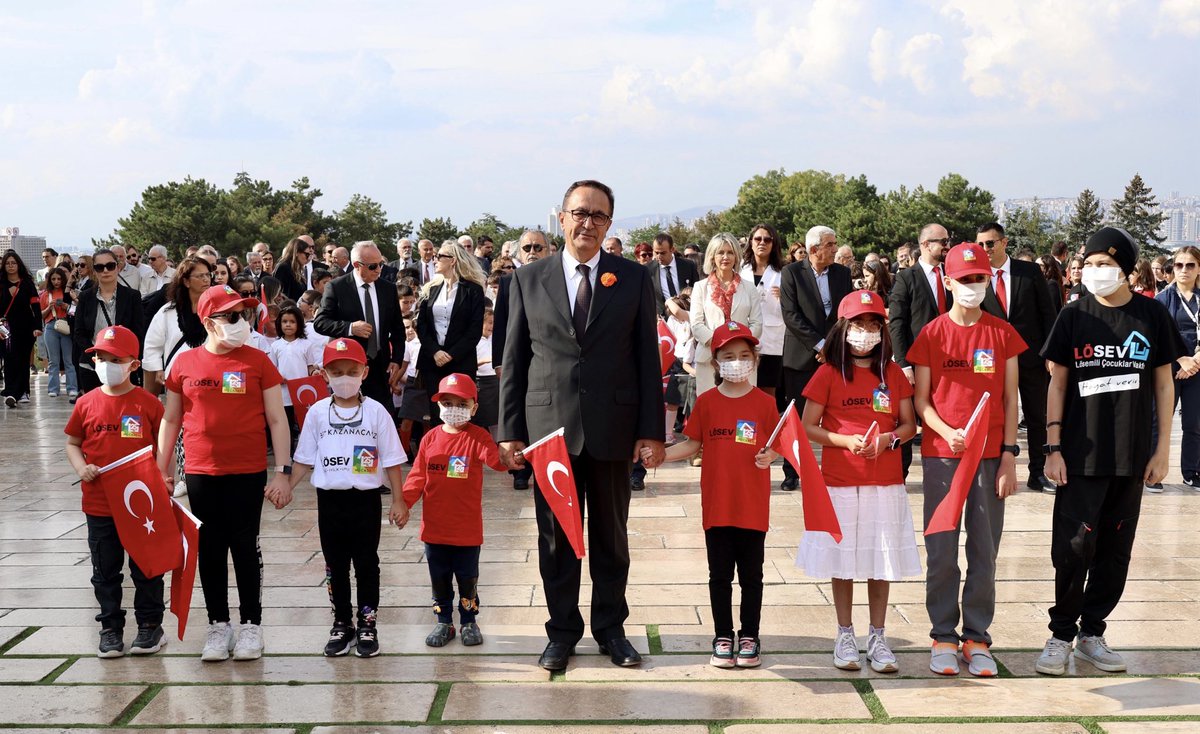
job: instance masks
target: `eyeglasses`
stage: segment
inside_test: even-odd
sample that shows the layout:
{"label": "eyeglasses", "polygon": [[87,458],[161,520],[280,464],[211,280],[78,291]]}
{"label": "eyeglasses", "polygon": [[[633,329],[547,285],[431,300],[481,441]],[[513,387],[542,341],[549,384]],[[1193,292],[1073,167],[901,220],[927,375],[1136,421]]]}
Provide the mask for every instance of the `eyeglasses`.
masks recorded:
{"label": "eyeglasses", "polygon": [[253,317],[251,312],[243,310],[234,312],[214,314],[209,317],[214,320],[222,320],[230,324],[234,324],[243,319],[247,321],[251,321]]}
{"label": "eyeglasses", "polygon": [[152,262],[154,262],[160,259],[158,256],[148,256],[148,260]]}
{"label": "eyeglasses", "polygon": [[360,265],[366,269],[373,272],[379,269],[382,264],[381,262],[367,263],[361,262],[356,263]]}
{"label": "eyeglasses", "polygon": [[752,241],[756,243],[766,243],[768,244],[773,243],[773,238],[769,236],[757,236],[752,238]]}
{"label": "eyeglasses", "polygon": [[510,271],[515,270],[515,266],[509,265],[505,266],[501,266],[500,270],[505,271]]}
{"label": "eyeglasses", "polygon": [[452,254],[443,253],[439,253],[436,257],[440,260],[454,260],[455,256]]}
{"label": "eyeglasses", "polygon": [[113,271],[118,270],[118,264],[115,262],[101,263],[93,263],[93,269],[98,272]]}
{"label": "eyeglasses", "polygon": [[949,244],[950,240],[949,238],[933,238],[925,240],[922,244],[939,244],[945,246]]}
{"label": "eyeglasses", "polygon": [[524,252],[541,252],[544,250],[544,246],[540,244],[529,244],[525,245],[522,245],[520,249]]}
{"label": "eyeglasses", "polygon": [[568,211],[574,222],[582,224],[590,219],[591,223],[597,227],[606,227],[612,220],[611,216],[603,212],[593,212],[583,209],[577,209]]}
{"label": "eyeglasses", "polygon": [[252,298],[256,297],[255,291],[251,290],[244,291],[238,291],[239,295],[243,298]]}
{"label": "eyeglasses", "polygon": [[[991,250],[997,245],[1002,243],[1002,240],[987,240],[985,241],[981,241],[978,243],[988,250]],[[930,240],[931,243],[934,240]]]}
{"label": "eyeglasses", "polygon": [[640,253],[635,256],[640,260],[641,259],[649,259],[652,257],[652,253]]}
{"label": "eyeglasses", "polygon": [[1192,270],[1197,268],[1197,262],[1176,262],[1172,264],[1174,270]]}

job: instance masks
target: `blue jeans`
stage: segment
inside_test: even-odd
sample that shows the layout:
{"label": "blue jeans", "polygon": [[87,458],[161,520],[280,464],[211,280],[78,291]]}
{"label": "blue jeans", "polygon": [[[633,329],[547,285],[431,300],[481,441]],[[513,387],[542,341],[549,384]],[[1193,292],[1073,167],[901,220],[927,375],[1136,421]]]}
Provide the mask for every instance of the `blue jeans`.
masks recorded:
{"label": "blue jeans", "polygon": [[61,334],[53,329],[53,323],[45,325],[42,337],[49,363],[49,378],[47,388],[49,393],[58,393],[60,384],[59,371],[66,371],[67,391],[77,391],[77,378],[72,356],[73,344],[71,336]]}

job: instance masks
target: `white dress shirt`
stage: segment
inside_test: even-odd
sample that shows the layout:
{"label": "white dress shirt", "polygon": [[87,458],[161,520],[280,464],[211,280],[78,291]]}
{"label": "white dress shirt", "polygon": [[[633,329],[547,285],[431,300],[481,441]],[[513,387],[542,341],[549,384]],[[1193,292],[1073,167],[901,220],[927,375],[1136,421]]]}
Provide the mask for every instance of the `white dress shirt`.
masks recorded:
{"label": "white dress shirt", "polygon": [[588,265],[590,269],[588,278],[594,296],[598,273],[597,269],[600,258],[600,250],[586,263],[581,263],[572,256],[565,247],[562,251],[562,262],[566,284],[569,307],[573,315],[578,289],[583,277],[576,268],[580,264]]}
{"label": "white dress shirt", "polygon": [[[998,295],[997,282],[1001,276],[998,274],[1003,273],[1003,278],[1006,297],[1003,305],[1006,315],[1011,314],[1012,289],[1011,266],[1011,258],[1006,256],[1004,264],[998,268],[992,268],[993,274],[992,288]],[[997,301],[999,299],[997,294]]]}
{"label": "white dress shirt", "polygon": [[[760,341],[760,354],[778,356],[782,355],[785,335],[785,326],[782,315],[780,297],[774,295],[772,289],[781,286],[781,271],[769,265],[765,269],[757,286],[762,302],[762,313],[763,323]],[[739,273],[744,283],[754,284],[754,266],[746,264]],[[826,278],[826,291],[829,283]]]}
{"label": "white dress shirt", "polygon": [[939,301],[938,294],[939,288],[944,288],[941,280],[941,276],[939,272],[941,265],[929,265],[923,260],[918,260],[924,272],[936,305]]}
{"label": "white dress shirt", "polygon": [[434,318],[434,325],[439,344],[445,345],[447,335],[458,287],[458,281],[456,280],[452,283],[443,282],[437,297],[431,306],[431,310]]}
{"label": "white dress shirt", "polygon": [[[378,322],[380,314],[377,291],[373,283],[365,294],[363,288],[364,282],[356,269],[353,276],[355,284],[356,291],[365,321],[366,307],[366,303],[365,298],[368,292],[371,299],[372,307],[376,322],[371,325],[376,333],[380,331]],[[346,336],[353,336],[351,329],[353,327],[348,327]],[[379,342],[382,346],[382,337]]]}
{"label": "white dress shirt", "polygon": [[673,254],[671,264],[664,266],[660,264],[659,269],[659,284],[664,300],[672,297],[667,282],[667,272],[670,271],[676,294],[678,294],[680,287],[678,268],[677,264],[678,258]]}

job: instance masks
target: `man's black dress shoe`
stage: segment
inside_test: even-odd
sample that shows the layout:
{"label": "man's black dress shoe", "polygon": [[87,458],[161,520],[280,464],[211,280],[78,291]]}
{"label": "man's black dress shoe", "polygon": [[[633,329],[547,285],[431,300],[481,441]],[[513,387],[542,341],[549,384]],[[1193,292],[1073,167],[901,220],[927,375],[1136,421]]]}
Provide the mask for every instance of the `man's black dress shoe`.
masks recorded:
{"label": "man's black dress shoe", "polygon": [[633,478],[630,483],[632,491],[643,491],[645,487],[644,480],[640,478]]}
{"label": "man's black dress shoe", "polygon": [[601,654],[608,654],[613,664],[622,667],[631,667],[641,664],[642,658],[627,638],[614,638],[599,645]]}
{"label": "man's black dress shoe", "polygon": [[796,491],[799,487],[799,482],[798,478],[786,478],[781,482],[780,489],[784,491]]}
{"label": "man's black dress shoe", "polygon": [[515,478],[513,484],[513,490],[525,490],[529,489],[529,480],[524,478]]}
{"label": "man's black dress shoe", "polygon": [[549,671],[561,671],[567,668],[569,657],[575,653],[574,646],[568,643],[551,641],[547,645],[538,662],[539,666]]}
{"label": "man's black dress shoe", "polygon": [[1054,483],[1044,476],[1031,476],[1028,481],[1027,486],[1031,490],[1053,493],[1057,487]]}

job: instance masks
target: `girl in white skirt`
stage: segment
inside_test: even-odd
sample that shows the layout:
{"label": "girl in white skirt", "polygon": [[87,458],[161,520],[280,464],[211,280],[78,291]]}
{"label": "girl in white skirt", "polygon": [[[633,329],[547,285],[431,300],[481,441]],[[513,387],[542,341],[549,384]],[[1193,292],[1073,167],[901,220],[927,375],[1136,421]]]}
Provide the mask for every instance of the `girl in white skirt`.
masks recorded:
{"label": "girl in white skirt", "polygon": [[883,299],[872,291],[860,290],[847,295],[838,306],[839,319],[826,337],[825,360],[802,393],[807,400],[802,419],[809,438],[823,446],[822,470],[843,535],[840,545],[826,532],[805,532],[799,547],[796,564],[813,578],[831,579],[838,626],[834,649],[834,666],[846,670],[860,669],[859,651],[852,623],[853,580],[867,579],[870,616],[867,657],[872,669],[883,674],[898,671],[897,662],[885,639],[885,623],[890,581],[922,574],[911,513],[907,500],[899,446],[916,435],[912,387],[899,366],[893,362]]}

